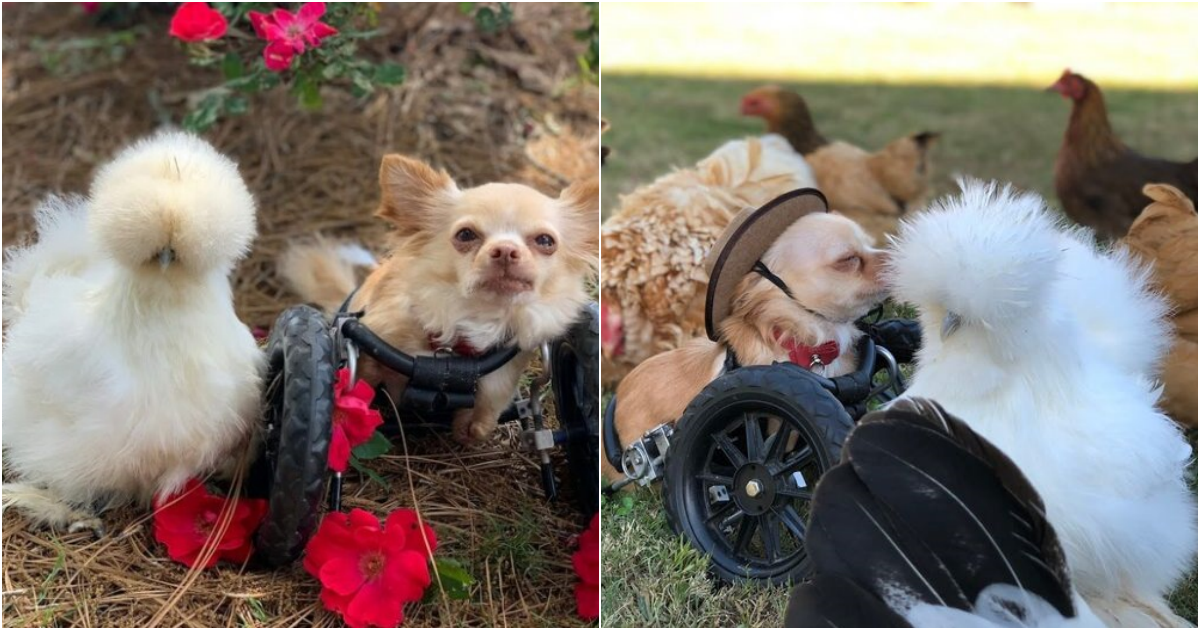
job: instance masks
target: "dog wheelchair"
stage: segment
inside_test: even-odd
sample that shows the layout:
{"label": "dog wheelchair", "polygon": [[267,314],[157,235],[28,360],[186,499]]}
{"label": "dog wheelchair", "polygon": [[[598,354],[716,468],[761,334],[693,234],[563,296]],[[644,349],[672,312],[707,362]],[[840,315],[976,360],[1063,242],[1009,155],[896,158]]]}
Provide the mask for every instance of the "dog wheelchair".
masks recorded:
{"label": "dog wheelchair", "polygon": [[660,480],[667,516],[674,531],[711,559],[711,572],[724,581],[751,580],[782,584],[798,582],[811,571],[804,546],[809,507],[817,479],[839,461],[842,445],[856,421],[867,413],[872,403],[883,404],[903,392],[905,384],[898,364],[911,361],[919,342],[919,326],[913,321],[889,320],[861,325],[868,333],[858,345],[859,367],[855,372],[830,379],[788,362],[765,366],[740,366],[730,350],[724,372],[695,397],[678,420],[657,426],[622,450],[613,419],[618,401],[614,398],[605,409],[603,424],[604,451],[607,462],[627,477],[605,490],[610,493],[632,483],[644,486]]}
{"label": "dog wheelchair", "polygon": [[[710,558],[710,572],[723,581],[753,580],[781,584],[798,582],[811,572],[805,544],[809,507],[817,480],[839,461],[841,448],[855,422],[873,406],[886,403],[902,393],[906,385],[899,364],[911,362],[921,340],[918,323],[900,319],[879,320],[878,308],[873,321],[856,322],[865,333],[857,347],[858,366],[854,372],[831,378],[789,362],[742,367],[728,345],[724,369],[690,403],[676,421],[660,424],[622,449],[614,420],[620,402],[614,397],[606,407],[602,425],[605,460],[626,477],[604,489],[607,494],[634,483],[644,486],[660,481],[666,513],[673,530]],[[708,262],[710,277],[704,317],[710,339],[721,342],[715,326],[729,314],[721,314],[722,291],[728,292],[753,269],[774,237],[804,213],[826,210],[824,197],[816,190],[806,189],[787,194],[746,216],[745,224],[781,206],[782,216],[758,222],[763,243],[736,245],[736,239],[753,240],[746,228],[732,223],[725,234],[735,236],[715,246]]]}
{"label": "dog wheelchair", "polygon": [[[332,323],[317,309],[304,305],[290,308],[279,315],[266,344],[268,362],[263,399],[265,428],[261,451],[248,477],[247,495],[268,499],[268,511],[256,536],[257,559],[272,567],[295,561],[316,529],[323,509],[340,510],[342,478],[327,468],[334,413],[334,390],[339,368],[349,368],[353,381],[360,352],[410,379],[405,390],[394,406],[382,387],[377,390],[374,405],[385,416],[381,431],[394,434],[405,428],[448,429],[455,410],[473,407],[478,379],[504,366],[520,353],[516,346],[496,349],[475,358],[439,352],[432,356],[411,356],[391,346],[360,322],[359,313],[338,312]],[[578,507],[588,517],[599,509],[599,468],[598,401],[599,315],[597,304],[588,304],[566,334],[541,348],[542,372],[530,385],[528,399],[518,394],[499,422],[520,422],[523,448],[538,455],[543,489],[548,501],[558,498],[558,485],[550,456],[552,449],[563,447]],[[554,401],[559,426],[546,426],[541,398],[548,384]]]}

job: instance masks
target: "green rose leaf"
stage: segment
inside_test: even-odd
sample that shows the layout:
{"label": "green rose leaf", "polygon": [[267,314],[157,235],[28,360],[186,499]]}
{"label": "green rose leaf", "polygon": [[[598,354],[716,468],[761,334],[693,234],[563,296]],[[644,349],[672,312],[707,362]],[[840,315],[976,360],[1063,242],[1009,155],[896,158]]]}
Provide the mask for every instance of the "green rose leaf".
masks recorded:
{"label": "green rose leaf", "polygon": [[401,84],[404,81],[406,74],[404,67],[394,63],[386,62],[375,67],[374,72],[374,81],[379,84],[389,86]]}
{"label": "green rose leaf", "polygon": [[474,579],[461,563],[455,560],[447,558],[435,558],[433,562],[437,575],[433,576],[432,585],[436,586],[440,583],[442,592],[451,600],[464,600],[468,598],[470,593],[470,587],[475,583]]}
{"label": "green rose leaf", "polygon": [[203,132],[212,126],[218,119],[224,108],[224,99],[219,95],[211,94],[203,99],[198,106],[184,117],[181,124],[187,130],[195,132]]}
{"label": "green rose leaf", "polygon": [[369,460],[380,456],[386,453],[390,450],[392,445],[388,439],[380,432],[376,431],[369,440],[355,447],[352,451],[352,455],[359,460]]}
{"label": "green rose leaf", "polygon": [[374,90],[374,85],[369,77],[359,71],[355,71],[352,76],[352,84],[351,89],[352,93],[355,97],[360,98],[370,95]]}
{"label": "green rose leaf", "polygon": [[359,473],[367,477],[370,482],[377,483],[380,487],[385,488],[389,487],[388,482],[379,474],[368,467],[356,457],[352,453],[349,460],[350,466]]}
{"label": "green rose leaf", "polygon": [[320,86],[318,82],[308,75],[299,75],[293,87],[293,93],[297,96],[300,106],[307,110],[313,111],[321,109],[323,103],[320,93]]}
{"label": "green rose leaf", "polygon": [[221,68],[226,81],[230,81],[241,78],[245,72],[245,68],[240,56],[234,52],[229,52],[223,57]]}

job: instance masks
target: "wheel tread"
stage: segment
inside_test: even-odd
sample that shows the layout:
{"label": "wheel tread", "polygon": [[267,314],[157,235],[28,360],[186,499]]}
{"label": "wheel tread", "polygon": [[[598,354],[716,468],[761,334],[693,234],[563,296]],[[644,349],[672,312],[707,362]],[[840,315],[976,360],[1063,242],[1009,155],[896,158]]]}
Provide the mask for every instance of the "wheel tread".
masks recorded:
{"label": "wheel tread", "polygon": [[[692,545],[699,548],[699,544],[691,529],[692,525],[702,527],[703,523],[690,523],[685,512],[683,493],[694,476],[687,466],[690,449],[707,448],[701,441],[709,438],[711,431],[705,426],[717,421],[704,418],[706,411],[726,397],[752,394],[757,398],[773,398],[788,401],[802,419],[806,419],[822,440],[825,450],[821,458],[830,467],[838,461],[844,444],[853,426],[853,422],[843,406],[821,384],[812,374],[795,365],[782,363],[769,366],[752,366],[742,367],[722,375],[705,387],[689,404],[677,422],[671,446],[667,453],[662,489],[667,517],[674,532],[686,537]],[[797,582],[807,574],[807,563],[800,563],[796,568],[760,578],[774,584]],[[724,582],[746,581],[745,575],[734,568],[721,566],[714,561],[710,563],[710,571]]]}

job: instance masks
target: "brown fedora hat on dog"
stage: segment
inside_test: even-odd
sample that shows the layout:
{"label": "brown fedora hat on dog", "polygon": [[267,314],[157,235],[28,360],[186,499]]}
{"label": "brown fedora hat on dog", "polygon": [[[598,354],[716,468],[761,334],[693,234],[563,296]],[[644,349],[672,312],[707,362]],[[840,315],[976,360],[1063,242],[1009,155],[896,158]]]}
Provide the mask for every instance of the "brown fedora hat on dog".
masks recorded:
{"label": "brown fedora hat on dog", "polygon": [[707,336],[717,342],[720,323],[731,314],[736,287],[744,277],[753,270],[761,258],[781,234],[797,220],[810,213],[828,211],[828,202],[821,192],[811,187],[785,193],[759,208],[747,208],[733,218],[706,258],[705,263],[709,276],[705,308],[705,319]]}

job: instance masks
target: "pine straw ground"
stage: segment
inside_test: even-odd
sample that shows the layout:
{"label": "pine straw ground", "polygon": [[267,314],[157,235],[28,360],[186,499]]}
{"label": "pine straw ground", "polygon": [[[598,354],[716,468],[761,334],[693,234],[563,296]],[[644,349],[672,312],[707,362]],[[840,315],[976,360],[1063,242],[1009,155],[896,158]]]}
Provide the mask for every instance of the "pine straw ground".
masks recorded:
{"label": "pine straw ground", "polygon": [[[577,77],[576,57],[583,49],[572,33],[588,24],[581,5],[517,5],[512,28],[494,35],[483,34],[451,3],[442,6],[388,5],[380,18],[384,34],[366,44],[372,58],[394,60],[407,68],[406,83],[359,102],[337,91],[327,91],[322,113],[299,112],[288,94],[255,96],[249,115],[221,122],[205,136],[235,158],[260,202],[258,241],[234,279],[237,311],[250,326],[269,326],[278,312],[297,301],[275,279],[273,261],[288,240],[321,230],[351,233],[379,249],[387,229],[372,217],[380,156],[392,151],[416,155],[447,168],[462,185],[521,178],[553,192],[559,183],[526,157],[526,141],[541,130],[560,128],[595,134],[598,103],[596,90]],[[107,34],[71,4],[3,7],[3,242],[6,247],[21,240],[32,226],[30,211],[45,194],[55,191],[84,192],[94,169],[122,145],[182,116],[195,90],[216,82],[214,74],[187,66],[181,51],[166,36],[166,16],[141,16],[135,43],[117,64],[105,46],[69,53],[72,47]],[[406,626],[577,626],[570,554],[583,524],[569,501],[550,504],[543,499],[534,461],[516,448],[515,429],[507,427],[486,447],[465,450],[443,438],[408,436],[407,455],[398,440],[391,454],[370,464],[389,483],[386,489],[350,474],[344,504],[381,515],[398,507],[417,507],[440,536],[438,555],[461,561],[478,581],[464,602],[439,598],[406,607]],[[85,534],[61,535],[32,529],[18,514],[3,515],[3,624],[10,626],[144,626],[153,620],[166,626],[332,626],[341,621],[318,605],[318,584],[297,565],[271,572],[224,566],[205,573],[184,590],[185,568],[168,560],[153,538],[144,512],[131,508],[106,515],[109,535],[98,541]],[[43,63],[55,52],[67,53],[57,72],[49,72]]]}

